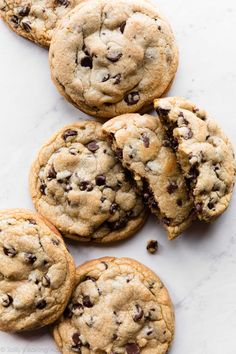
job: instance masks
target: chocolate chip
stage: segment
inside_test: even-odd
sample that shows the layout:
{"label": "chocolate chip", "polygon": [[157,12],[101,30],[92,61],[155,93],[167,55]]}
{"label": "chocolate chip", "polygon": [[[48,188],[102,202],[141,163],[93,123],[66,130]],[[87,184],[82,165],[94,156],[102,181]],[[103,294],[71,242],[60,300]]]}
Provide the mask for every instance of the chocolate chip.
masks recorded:
{"label": "chocolate chip", "polygon": [[120,83],[121,81],[121,74],[118,74],[113,77],[111,78],[114,79],[114,83],[113,81],[114,85],[115,85]]}
{"label": "chocolate chip", "polygon": [[89,296],[84,296],[83,299],[83,305],[88,308],[89,308],[93,307],[93,303],[91,301]]}
{"label": "chocolate chip", "polygon": [[43,286],[45,287],[49,287],[51,283],[49,276],[47,274],[43,277],[42,282]]}
{"label": "chocolate chip", "polygon": [[9,247],[3,247],[4,254],[12,258],[17,254],[17,253],[16,249],[12,246],[7,246]]}
{"label": "chocolate chip", "polygon": [[99,176],[96,176],[95,180],[97,185],[100,186],[104,185],[106,181],[106,177],[102,175],[97,175]]}
{"label": "chocolate chip", "polygon": [[143,200],[146,205],[150,208],[154,208],[153,209],[157,208],[157,202],[156,202],[153,194],[146,185],[144,185],[144,189]]}
{"label": "chocolate chip", "polygon": [[28,5],[24,6],[19,10],[19,15],[22,17],[28,16],[30,11],[30,6]]}
{"label": "chocolate chip", "polygon": [[96,279],[95,278],[90,276],[86,276],[84,280],[85,281],[92,280],[90,281],[96,282]]}
{"label": "chocolate chip", "polygon": [[56,178],[57,174],[54,168],[54,166],[52,166],[48,172],[48,177],[47,175],[48,180],[51,180]]}
{"label": "chocolate chip", "polygon": [[4,307],[8,307],[12,304],[13,300],[12,296],[8,294],[5,294],[2,298],[2,306]]}
{"label": "chocolate chip", "polygon": [[91,191],[93,190],[93,186],[91,182],[86,181],[82,181],[79,186],[80,190],[83,191]]}
{"label": "chocolate chip", "polygon": [[63,315],[65,316],[63,317],[70,318],[72,317],[72,309],[73,305],[72,304],[68,304],[64,311]]}
{"label": "chocolate chip", "polygon": [[29,22],[22,22],[22,26],[23,28],[26,32],[30,32],[32,28],[31,27],[31,23]]}
{"label": "chocolate chip", "polygon": [[44,195],[46,195],[46,191],[45,193],[46,189],[46,185],[45,184],[41,184],[40,188],[40,192]]}
{"label": "chocolate chip", "polygon": [[86,146],[88,150],[91,150],[89,151],[94,152],[98,150],[99,148],[99,146],[95,140],[90,142],[86,145]]}
{"label": "chocolate chip", "polygon": [[176,203],[180,208],[183,204],[183,201],[181,199],[177,199],[176,202]]}
{"label": "chocolate chip", "polygon": [[140,354],[140,349],[137,344],[133,343],[129,343],[131,344],[127,344],[125,348],[126,348],[126,350],[127,354]]}
{"label": "chocolate chip", "polygon": [[214,208],[214,204],[211,200],[207,205],[210,210]]}
{"label": "chocolate chip", "polygon": [[57,246],[61,243],[60,242],[58,239],[51,239],[52,243]]}
{"label": "chocolate chip", "polygon": [[163,141],[163,146],[166,147],[171,147],[171,145],[170,141],[166,140]]}
{"label": "chocolate chip", "polygon": [[120,159],[124,158],[123,157],[123,150],[121,148],[117,148],[115,151],[116,156]]}
{"label": "chocolate chip", "polygon": [[115,203],[112,203],[109,209],[110,214],[115,214],[116,210],[117,212],[118,207],[119,206]]}
{"label": "chocolate chip", "polygon": [[110,76],[111,75],[107,74],[103,76],[102,81],[103,82],[105,82],[109,80]]}
{"label": "chocolate chip", "polygon": [[118,335],[114,333],[112,336],[112,340],[116,340],[118,337]]}
{"label": "chocolate chip", "polygon": [[20,21],[20,19],[15,15],[11,17],[10,20],[12,22],[17,26],[19,25]]}
{"label": "chocolate chip", "polygon": [[158,116],[162,116],[165,117],[169,114],[170,110],[171,109],[160,108],[162,107],[158,107],[157,106],[156,111],[158,115]]}
{"label": "chocolate chip", "polygon": [[45,308],[47,304],[45,300],[43,299],[41,299],[37,301],[36,306],[37,309],[44,309]]}
{"label": "chocolate chip", "polygon": [[85,67],[89,67],[91,70],[93,66],[93,60],[91,56],[87,56],[83,58],[82,57],[80,64],[81,62],[81,66]]}
{"label": "chocolate chip", "polygon": [[109,61],[113,62],[117,62],[122,56],[122,53],[120,52],[116,52],[117,51],[109,53],[108,53],[106,57]]}
{"label": "chocolate chip", "polygon": [[167,187],[167,191],[169,194],[173,194],[178,188],[178,186],[176,182],[174,181],[169,181],[169,183]]}
{"label": "chocolate chip", "polygon": [[171,219],[167,217],[163,217],[162,219],[163,223],[167,225],[168,227],[170,225],[171,221]]}
{"label": "chocolate chip", "polygon": [[123,22],[122,22],[120,26],[120,30],[123,35],[124,31],[126,25],[126,21],[125,21]]}
{"label": "chocolate chip", "polygon": [[63,133],[62,138],[65,140],[69,137],[77,136],[78,134],[78,132],[74,130],[70,129],[68,129]]}
{"label": "chocolate chip", "polygon": [[25,253],[24,254],[24,258],[27,263],[33,264],[37,259],[37,258],[33,253],[27,252]]}
{"label": "chocolate chip", "polygon": [[195,206],[196,211],[198,212],[202,212],[203,207],[202,203],[197,203]]}
{"label": "chocolate chip", "polygon": [[155,240],[150,240],[149,242],[148,240],[147,248],[146,246],[148,252],[151,254],[157,253],[156,252],[158,249],[158,242]]}
{"label": "chocolate chip", "polygon": [[161,31],[162,27],[161,29],[161,26],[158,26],[158,30]]}
{"label": "chocolate chip", "polygon": [[28,222],[33,225],[37,225],[36,221],[33,219],[28,219]]}
{"label": "chocolate chip", "polygon": [[137,304],[135,305],[136,309],[136,313],[133,318],[134,322],[138,322],[142,319],[143,315],[143,311],[141,307],[139,307],[141,306]]}
{"label": "chocolate chip", "polygon": [[73,342],[77,345],[82,345],[82,340],[81,342],[80,335],[81,335],[80,332],[75,332],[72,336],[72,338]]}
{"label": "chocolate chip", "polygon": [[150,141],[148,136],[144,133],[142,134],[141,135],[141,140],[143,141],[145,148],[148,148],[150,144]]}
{"label": "chocolate chip", "polygon": [[56,2],[60,5],[67,7],[71,4],[70,3],[68,0],[56,0]]}
{"label": "chocolate chip", "polygon": [[127,104],[128,105],[133,105],[137,103],[140,99],[140,97],[139,92],[135,91],[129,93],[127,93],[124,98],[124,100]]}
{"label": "chocolate chip", "polygon": [[117,221],[113,223],[110,223],[110,225],[113,231],[114,229],[115,231],[120,229],[126,226],[128,221],[126,217],[124,216],[122,217]]}
{"label": "chocolate chip", "polygon": [[189,128],[188,131],[186,135],[184,137],[185,140],[191,139],[193,136],[193,134],[191,130]]}

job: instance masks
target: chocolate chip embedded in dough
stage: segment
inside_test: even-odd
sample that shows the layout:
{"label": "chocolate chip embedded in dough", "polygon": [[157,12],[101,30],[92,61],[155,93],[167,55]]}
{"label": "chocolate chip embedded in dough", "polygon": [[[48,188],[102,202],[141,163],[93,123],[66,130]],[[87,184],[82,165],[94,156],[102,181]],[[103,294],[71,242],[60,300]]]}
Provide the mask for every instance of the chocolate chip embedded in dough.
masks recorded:
{"label": "chocolate chip embedded in dough", "polygon": [[13,258],[17,253],[16,249],[12,246],[4,246],[3,249],[5,255],[9,257]]}
{"label": "chocolate chip embedded in dough", "polygon": [[83,297],[83,304],[84,306],[89,308],[93,307],[93,303],[91,301],[90,297],[86,295],[86,296]]}
{"label": "chocolate chip embedded in dough", "polygon": [[68,137],[73,137],[78,135],[78,132],[76,130],[68,129],[63,133],[62,137],[65,141]]}
{"label": "chocolate chip embedded in dough", "polygon": [[99,146],[95,140],[94,140],[90,142],[85,146],[89,149],[87,150],[91,150],[89,151],[94,152],[98,150],[99,148]]}
{"label": "chocolate chip embedded in dough", "polygon": [[4,294],[1,299],[2,306],[4,307],[8,307],[13,303],[13,299],[11,295],[7,294]]}
{"label": "chocolate chip embedded in dough", "polygon": [[126,23],[126,21],[122,22],[122,24],[120,26],[120,31],[123,35],[125,29]]}
{"label": "chocolate chip embedded in dough", "polygon": [[91,56],[87,56],[83,58],[82,58],[80,63],[81,65],[81,66],[90,68],[91,70],[93,66],[93,58]]}
{"label": "chocolate chip embedded in dough", "polygon": [[138,322],[142,319],[143,315],[143,311],[140,305],[136,304],[135,307],[136,313],[133,318],[134,322]]}
{"label": "chocolate chip embedded in dough", "polygon": [[24,17],[29,15],[30,11],[30,6],[28,5],[21,7],[18,13],[20,15],[18,16]]}
{"label": "chocolate chip embedded in dough", "polygon": [[178,186],[176,182],[174,181],[169,181],[169,183],[167,187],[167,191],[169,194],[173,194],[178,188]]}
{"label": "chocolate chip embedded in dough", "polygon": [[37,258],[33,253],[29,252],[25,252],[24,254],[24,258],[27,263],[33,264],[37,259]]}
{"label": "chocolate chip embedded in dough", "polygon": [[128,105],[135,105],[140,100],[140,96],[138,91],[134,91],[134,92],[127,93],[124,98],[124,100],[127,104]]}
{"label": "chocolate chip embedded in dough", "polygon": [[43,299],[41,299],[37,301],[36,304],[36,308],[42,310],[40,309],[44,309],[47,305],[46,301]]}
{"label": "chocolate chip embedded in dough", "polygon": [[141,135],[141,140],[143,141],[145,148],[148,148],[150,145],[150,140],[148,136],[144,133]]}
{"label": "chocolate chip embedded in dough", "polygon": [[97,177],[96,175],[95,181],[96,179],[96,183],[99,187],[100,186],[104,185],[106,181],[106,177],[103,175],[98,175]]}
{"label": "chocolate chip embedded in dough", "polygon": [[127,344],[125,348],[126,348],[126,353],[129,354],[140,354],[140,349],[138,345],[134,343],[130,343],[132,344]]}

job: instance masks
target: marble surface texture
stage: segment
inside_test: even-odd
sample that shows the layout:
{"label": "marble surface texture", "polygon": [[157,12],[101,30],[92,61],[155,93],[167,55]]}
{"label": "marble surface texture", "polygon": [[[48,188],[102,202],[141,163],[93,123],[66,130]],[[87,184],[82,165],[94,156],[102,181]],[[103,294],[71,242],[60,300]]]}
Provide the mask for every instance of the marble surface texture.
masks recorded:
{"label": "marble surface texture", "polygon": [[[231,205],[225,214],[212,225],[194,224],[183,236],[172,242],[167,241],[165,233],[152,216],[143,229],[134,237],[124,242],[110,246],[89,246],[68,242],[69,247],[78,265],[86,260],[107,255],[133,257],[144,263],[158,273],[168,287],[175,306],[176,314],[176,336],[170,354],[236,354],[236,343],[235,339],[236,319],[236,199],[234,195]],[[28,171],[36,152],[44,141],[56,130],[66,124],[87,117],[63,99],[57,92],[50,79],[47,51],[19,37],[12,32],[0,20],[0,208],[21,207],[33,208],[28,191]],[[231,0],[159,0],[158,3],[172,24],[178,42],[180,53],[180,65],[176,79],[169,95],[182,95],[191,99],[208,110],[222,126],[236,147],[236,68],[236,49],[234,36],[236,32],[236,0]],[[0,332],[0,353],[58,353],[49,330],[45,329],[31,333],[10,335]],[[159,252],[155,255],[149,255],[146,250],[146,242],[150,239],[157,239],[160,245]]]}

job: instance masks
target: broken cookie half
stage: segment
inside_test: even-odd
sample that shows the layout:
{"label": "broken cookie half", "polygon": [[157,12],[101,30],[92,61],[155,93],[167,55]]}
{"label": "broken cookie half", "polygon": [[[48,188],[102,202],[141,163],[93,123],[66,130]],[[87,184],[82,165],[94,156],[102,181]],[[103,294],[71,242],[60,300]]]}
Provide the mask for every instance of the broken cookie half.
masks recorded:
{"label": "broken cookie half", "polygon": [[103,129],[111,143],[112,148],[122,163],[132,174],[139,187],[143,193],[143,201],[150,207],[152,211],[163,223],[167,231],[169,239],[173,239],[182,233],[191,223],[196,217],[195,209],[192,198],[187,188],[184,177],[177,163],[176,156],[167,137],[166,132],[159,118],[150,115],[126,114],[112,119],[107,122],[103,125]]}
{"label": "broken cookie half", "polygon": [[194,104],[183,98],[175,97],[154,100],[154,104],[157,114],[166,130],[168,137],[172,147],[176,152],[177,159],[180,166],[185,177],[186,182],[193,199],[198,218],[208,222],[212,220],[224,212],[228,206],[231,198],[234,184],[235,170],[235,160],[232,146],[229,140],[222,131],[217,124],[205,111],[200,109]]}

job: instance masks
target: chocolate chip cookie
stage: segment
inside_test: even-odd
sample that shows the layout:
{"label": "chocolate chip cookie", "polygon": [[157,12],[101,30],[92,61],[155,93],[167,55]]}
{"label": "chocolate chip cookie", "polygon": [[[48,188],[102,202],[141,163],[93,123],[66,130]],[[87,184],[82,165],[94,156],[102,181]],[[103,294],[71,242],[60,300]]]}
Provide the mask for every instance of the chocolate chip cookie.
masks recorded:
{"label": "chocolate chip cookie", "polygon": [[146,216],[146,212],[140,195],[128,172],[122,166],[105,139],[101,123],[89,121],[81,121],[65,127],[55,134],[41,149],[32,167],[30,178],[30,186],[32,198],[36,208],[43,216],[49,220],[67,237],[78,240],[85,241],[105,242],[114,241],[128,237],[137,231],[144,223]]}
{"label": "chocolate chip cookie", "polygon": [[107,257],[88,262],[77,268],[76,277],[76,286],[66,311],[54,328],[54,338],[62,354],[77,352],[81,353],[128,354],[166,354],[174,337],[174,313],[170,297],[167,290],[156,274],[141,264],[134,260],[126,258],[115,258]]}
{"label": "chocolate chip cookie", "polygon": [[70,298],[74,284],[75,276],[75,267],[71,256],[65,246],[61,236],[55,228],[38,215],[23,209],[8,209],[0,212],[0,330],[12,332],[38,328],[53,322],[62,314]]}
{"label": "chocolate chip cookie", "polygon": [[52,34],[59,20],[73,8],[77,4],[83,0],[0,0],[0,17],[6,22],[10,28],[18,34],[39,44],[46,47],[49,47],[51,40]]}
{"label": "chocolate chip cookie", "polygon": [[204,110],[200,109],[194,104],[182,98],[174,97],[169,98],[155,100],[155,107],[160,118],[165,126],[173,148],[175,149],[179,163],[185,176],[188,187],[193,197],[196,211],[200,220],[210,221],[223,213],[228,206],[231,198],[233,189],[235,172],[235,160],[232,146],[229,140],[222,131],[217,124]]}
{"label": "chocolate chip cookie", "polygon": [[108,118],[124,113],[135,112],[149,108],[154,98],[159,97],[168,89],[176,73],[178,61],[178,53],[173,34],[169,24],[153,3],[143,0],[89,0],[78,6],[64,17],[53,37],[50,49],[50,61],[52,78],[58,89],[62,95],[81,110],[93,116]]}
{"label": "chocolate chip cookie", "polygon": [[188,192],[182,172],[178,166],[175,154],[167,138],[165,130],[158,117],[147,115],[141,115],[133,113],[119,116],[110,120],[103,125],[104,131],[111,142],[113,150],[122,162],[123,166],[132,172],[136,181],[142,192],[144,202],[150,207],[152,211],[163,223],[168,233],[169,239],[173,239],[189,226],[195,217],[194,205],[191,197]]}

